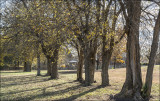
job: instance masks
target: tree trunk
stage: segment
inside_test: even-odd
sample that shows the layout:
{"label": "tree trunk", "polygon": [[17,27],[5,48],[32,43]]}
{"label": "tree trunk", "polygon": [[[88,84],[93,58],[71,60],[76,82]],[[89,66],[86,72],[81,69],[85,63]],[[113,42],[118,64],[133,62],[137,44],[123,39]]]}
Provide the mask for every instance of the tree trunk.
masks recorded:
{"label": "tree trunk", "polygon": [[42,75],[40,73],[40,68],[41,70],[40,65],[40,56],[39,47],[39,43],[37,43],[37,76],[38,76]]}
{"label": "tree trunk", "polygon": [[19,68],[19,60],[17,63],[17,67]]}
{"label": "tree trunk", "polygon": [[51,74],[51,63],[49,58],[47,56],[47,74],[45,75],[50,76]]}
{"label": "tree trunk", "polygon": [[116,57],[114,57],[114,70],[116,67]]}
{"label": "tree trunk", "polygon": [[[135,96],[139,97],[137,96],[140,95],[141,90],[142,86],[141,71],[140,62],[139,57],[140,59],[139,52],[139,44],[138,40],[136,43],[135,36],[131,36],[135,34],[133,32],[131,35],[131,32],[127,38],[127,56],[126,71],[126,78],[125,82],[121,91],[121,97],[129,97],[133,98]],[[135,98],[138,99],[140,98]]]}
{"label": "tree trunk", "polygon": [[14,68],[16,71],[17,67],[17,61],[14,61]]}
{"label": "tree trunk", "polygon": [[80,82],[84,81],[83,80],[83,76],[82,78],[83,74],[83,67],[84,61],[83,50],[81,49],[80,48],[79,59],[77,71],[77,80]]}
{"label": "tree trunk", "polygon": [[101,72],[102,80],[102,86],[109,86],[109,80],[108,69],[111,57],[112,53],[112,50],[106,50],[108,51],[103,51],[102,60],[102,74]]}
{"label": "tree trunk", "polygon": [[38,76],[42,75],[40,73],[40,54],[38,52],[37,57],[37,76]]}
{"label": "tree trunk", "polygon": [[85,63],[84,61],[85,71],[85,84],[86,86],[90,86],[92,82],[93,83],[94,82],[94,78],[95,66],[95,61],[96,61],[95,57],[96,53],[94,49],[93,50],[93,46],[90,50],[87,46],[85,49],[85,61],[84,59]]}
{"label": "tree trunk", "polygon": [[126,4],[127,8],[128,16],[126,20],[126,24],[128,29],[126,29],[127,37],[127,50],[126,55],[127,55],[126,72],[126,79],[124,84],[120,93],[115,96],[117,98],[129,98],[133,99],[137,101],[142,100],[141,94],[142,82],[141,73],[140,58],[140,54],[139,49],[140,51],[139,44],[139,26],[140,22],[141,8],[141,0],[134,2],[134,0],[128,1],[126,0]]}
{"label": "tree trunk", "polygon": [[53,56],[51,58],[51,79],[58,79],[58,67],[57,69],[58,58],[59,48],[56,48],[54,51]]}
{"label": "tree trunk", "polygon": [[99,68],[99,59],[97,59],[96,63],[97,61],[97,66],[96,70],[100,69]]}
{"label": "tree trunk", "polygon": [[102,80],[102,86],[109,86],[109,80],[108,69],[110,62],[113,50],[114,44],[114,39],[115,38],[111,37],[110,42],[109,49],[108,49],[105,47],[107,43],[106,41],[106,37],[104,35],[102,38],[103,43],[102,52],[102,70],[101,74]]}
{"label": "tree trunk", "polygon": [[24,72],[27,72],[27,62],[24,62]]}
{"label": "tree trunk", "polygon": [[146,76],[145,87],[143,89],[143,96],[148,99],[150,98],[151,89],[152,85],[153,72],[155,60],[156,55],[158,47],[159,38],[160,32],[160,9],[159,12],[156,23],[154,28],[153,39],[151,49],[149,60],[149,62]]}
{"label": "tree trunk", "polygon": [[24,72],[31,72],[31,67],[32,63],[29,61],[25,62],[24,63]]}

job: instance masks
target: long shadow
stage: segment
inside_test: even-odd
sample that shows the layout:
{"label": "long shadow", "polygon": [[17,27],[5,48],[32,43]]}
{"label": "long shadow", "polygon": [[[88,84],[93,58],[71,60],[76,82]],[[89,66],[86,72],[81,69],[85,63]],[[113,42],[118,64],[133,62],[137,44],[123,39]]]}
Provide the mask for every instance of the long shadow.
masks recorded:
{"label": "long shadow", "polygon": [[102,88],[102,86],[98,86],[96,87],[91,89],[87,91],[83,92],[82,93],[71,96],[70,97],[57,100],[54,101],[72,101],[78,98],[79,97],[80,97],[90,92],[92,92],[98,89]]}
{"label": "long shadow", "polygon": [[54,92],[50,92],[46,93],[45,90],[47,89],[43,88],[41,89],[42,93],[42,94],[31,96],[23,98],[19,97],[19,98],[12,99],[14,100],[18,100],[21,101],[25,100],[26,101],[33,100],[38,97],[39,99],[39,97],[52,96],[65,93],[71,90],[74,90],[80,88],[78,87],[82,87],[82,84],[72,87],[69,87],[65,89],[56,91]]}
{"label": "long shadow", "polygon": [[15,72],[17,71],[9,72],[3,72],[5,71],[1,72],[0,73],[25,73],[23,71]]}
{"label": "long shadow", "polygon": [[50,81],[47,79],[43,79],[45,80],[40,80],[34,81],[30,82],[32,81],[29,82],[25,81],[24,83],[23,81],[20,83],[16,83],[16,82],[8,84],[3,84],[3,86],[1,82],[1,87],[5,87],[3,88],[7,87],[12,86],[18,86],[18,85],[22,86],[27,84],[31,84],[43,82]]}
{"label": "long shadow", "polygon": [[60,74],[76,74],[78,72],[76,70],[73,70],[69,71],[59,71]]}
{"label": "long shadow", "polygon": [[[39,82],[45,82],[45,81],[48,81],[48,78],[42,79],[42,78],[36,78],[36,80],[32,78],[36,77],[36,76],[30,76],[30,77],[20,77],[20,78],[13,78],[11,80],[8,80],[8,82],[13,82],[13,83],[10,83],[10,84],[5,84],[7,81],[4,80],[5,82],[3,82],[3,80],[1,80],[1,87],[9,87],[9,86],[14,86],[14,85],[25,85],[25,84],[39,83]],[[16,82],[18,80],[18,82]],[[26,80],[24,81],[24,80]],[[9,79],[10,79],[10,78]],[[14,82],[13,82],[14,81]]]}
{"label": "long shadow", "polygon": [[[6,87],[13,86],[17,85],[15,86],[28,84],[42,82],[48,81],[48,79],[41,79],[44,77],[50,77],[48,76],[43,75],[39,76],[42,78],[36,78],[36,80],[32,78],[36,77],[38,76],[32,75],[29,75],[25,76],[18,76],[3,78],[1,81],[1,87]],[[66,72],[61,72],[59,73],[65,74],[69,74],[76,73],[76,71],[64,71]],[[8,81],[13,83],[8,84],[4,84],[7,82],[9,82]],[[17,80],[21,82],[16,82]],[[12,82],[13,81],[15,82]]]}
{"label": "long shadow", "polygon": [[1,77],[1,82],[16,81],[15,80],[15,79],[19,79],[30,78],[34,76],[35,75],[25,75],[23,76],[18,76],[6,77]]}
{"label": "long shadow", "polygon": [[[60,86],[68,83],[72,83],[76,81],[70,81],[72,82],[67,82],[55,85],[50,86],[43,88],[36,88],[27,90],[23,90],[14,92],[10,92],[6,94],[13,94],[25,92],[30,91],[36,90],[40,89],[38,90],[43,90],[43,91],[47,89],[47,88]],[[0,93],[1,96],[3,96],[3,94],[6,95],[5,93]]]}

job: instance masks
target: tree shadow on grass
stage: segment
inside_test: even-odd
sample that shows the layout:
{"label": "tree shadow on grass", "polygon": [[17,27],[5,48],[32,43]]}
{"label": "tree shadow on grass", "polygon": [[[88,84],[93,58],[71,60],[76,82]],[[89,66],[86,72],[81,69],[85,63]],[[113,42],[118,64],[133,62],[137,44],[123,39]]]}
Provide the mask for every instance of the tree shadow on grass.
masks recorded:
{"label": "tree shadow on grass", "polygon": [[68,70],[70,71],[67,70],[65,71],[59,71],[60,74],[76,74],[78,72],[75,70]]}
{"label": "tree shadow on grass", "polygon": [[15,80],[15,79],[19,79],[30,78],[34,76],[35,75],[25,75],[23,76],[18,76],[6,77],[1,77],[1,82],[16,81]]}
{"label": "tree shadow on grass", "polygon": [[[27,96],[25,99],[26,101],[30,100],[34,100],[36,98],[42,98],[46,96],[53,96],[61,94],[61,95],[68,92],[72,90],[75,90],[81,87],[84,87],[84,85],[82,84],[72,87],[69,87],[63,90],[61,90],[53,92],[49,92],[47,93],[45,92],[46,88],[45,89],[41,89],[43,93],[38,95],[32,96],[27,98]],[[94,91],[101,88],[101,86],[97,86],[97,87],[91,89],[87,91],[83,92],[79,94],[74,95],[67,98],[55,100],[55,99],[52,100],[56,101],[71,101],[77,99],[77,98],[82,96],[86,94]],[[24,100],[23,98],[19,98],[17,99],[17,98],[13,100]]]}
{"label": "tree shadow on grass", "polygon": [[[36,83],[48,81],[48,78],[41,78],[43,77],[39,78],[36,76],[30,75],[28,76],[22,76],[18,77],[20,76],[9,78],[11,77],[7,78],[2,78],[0,84],[1,82],[1,87],[4,87],[15,86],[29,84]],[[8,84],[6,83],[9,82]]]}
{"label": "tree shadow on grass", "polygon": [[13,73],[25,73],[22,71],[11,71],[9,72],[5,71],[7,72],[4,71],[2,72],[0,72],[1,73],[5,73],[7,74],[10,73],[8,74]]}
{"label": "tree shadow on grass", "polygon": [[59,99],[54,101],[72,101],[86,94],[94,91],[98,89],[102,88],[102,86],[98,86],[96,87],[91,89],[87,91],[83,92],[79,94],[74,95],[67,98]]}
{"label": "tree shadow on grass", "polygon": [[66,88],[66,89],[56,91],[52,92],[47,92],[46,94],[46,89],[48,88],[43,88],[39,90],[42,91],[42,94],[30,96],[29,97],[21,98],[21,97],[13,99],[14,100],[20,100],[21,101],[26,100],[24,101],[34,100],[36,98],[42,98],[46,96],[55,96],[56,95],[65,93],[72,90],[79,89],[77,88],[84,86],[82,84],[75,86]]}
{"label": "tree shadow on grass", "polygon": [[[69,82],[61,83],[59,84],[46,87],[42,88],[37,88],[25,90],[17,91],[6,93],[9,94],[13,94],[25,92],[29,91],[38,90],[42,90],[44,94],[45,92],[45,91],[47,88],[60,86],[68,83],[72,83],[76,81],[71,81]],[[0,92],[1,96],[6,95],[5,93],[1,93]]]}
{"label": "tree shadow on grass", "polygon": [[[59,71],[60,74],[76,74],[77,72],[77,70],[66,70],[62,71]],[[84,70],[81,72],[84,73]]]}

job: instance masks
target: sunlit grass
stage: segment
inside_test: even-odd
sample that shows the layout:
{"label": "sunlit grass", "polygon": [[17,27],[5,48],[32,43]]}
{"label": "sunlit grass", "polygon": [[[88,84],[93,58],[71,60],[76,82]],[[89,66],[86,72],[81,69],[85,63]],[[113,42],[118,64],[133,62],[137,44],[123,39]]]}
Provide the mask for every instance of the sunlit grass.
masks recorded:
{"label": "sunlit grass", "polygon": [[[76,79],[76,72],[75,72],[71,70],[60,70],[59,73],[59,79],[57,80],[49,80],[50,76],[36,76],[36,70],[31,71],[33,72],[13,71],[1,71],[1,86],[0,97],[2,101],[11,100],[13,101],[18,100],[22,101],[23,100],[51,100],[60,100],[58,99],[65,100],[107,100],[111,94],[113,95],[119,92],[122,87],[123,84],[125,79],[125,68],[120,68],[122,69],[110,69],[109,72],[110,82],[111,86],[106,87],[102,87],[100,86],[101,82],[101,75],[100,71],[96,71],[95,75],[95,79],[97,83],[94,83],[92,86],[86,87],[75,81]],[[158,100],[159,88],[159,82],[156,80],[159,80],[159,66],[155,66],[154,71],[153,79],[152,94],[153,97],[152,100]],[[145,77],[147,67],[142,67],[142,76]],[[40,74],[45,75],[46,74],[46,70],[42,70]]]}

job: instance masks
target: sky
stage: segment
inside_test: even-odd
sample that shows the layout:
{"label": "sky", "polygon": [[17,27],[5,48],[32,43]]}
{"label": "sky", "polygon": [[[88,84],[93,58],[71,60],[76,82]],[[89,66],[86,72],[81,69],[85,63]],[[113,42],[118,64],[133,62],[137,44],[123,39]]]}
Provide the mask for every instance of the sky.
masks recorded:
{"label": "sky", "polygon": [[150,6],[144,11],[152,13],[147,15],[146,13],[142,12],[141,15],[144,16],[144,17],[149,19],[149,16],[152,20],[151,19],[149,23],[149,21],[145,21],[143,17],[141,17],[141,21],[143,21],[143,25],[141,22],[140,27],[141,25],[140,30],[140,42],[141,54],[144,55],[148,54],[148,52],[151,47],[152,42],[153,38],[153,31],[154,33],[153,29],[155,25],[155,20],[153,16],[157,17],[158,15],[158,11],[160,8],[157,4],[150,2],[142,2],[142,4],[144,7],[144,8],[148,6],[148,5],[152,5]]}

